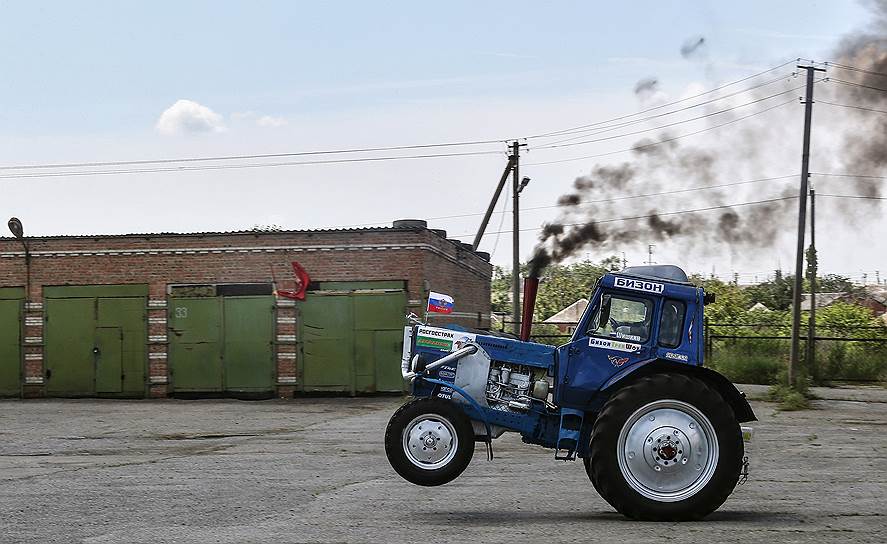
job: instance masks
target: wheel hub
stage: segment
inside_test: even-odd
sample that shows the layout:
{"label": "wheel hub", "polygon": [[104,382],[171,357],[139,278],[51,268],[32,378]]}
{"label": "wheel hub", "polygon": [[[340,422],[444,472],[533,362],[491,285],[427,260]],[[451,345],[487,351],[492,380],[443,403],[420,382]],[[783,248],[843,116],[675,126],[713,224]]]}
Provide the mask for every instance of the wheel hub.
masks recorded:
{"label": "wheel hub", "polygon": [[403,449],[408,460],[415,465],[423,469],[432,470],[440,468],[450,462],[455,455],[458,443],[458,439],[454,427],[447,419],[435,414],[428,414],[417,417],[405,427],[403,435]]}
{"label": "wheel hub", "polygon": [[711,478],[717,465],[718,453],[717,439],[713,426],[705,416],[693,406],[678,400],[664,400],[654,402],[640,408],[627,419],[620,434],[617,449],[619,466],[628,484],[645,497],[664,502],[672,502],[685,499],[699,491]]}

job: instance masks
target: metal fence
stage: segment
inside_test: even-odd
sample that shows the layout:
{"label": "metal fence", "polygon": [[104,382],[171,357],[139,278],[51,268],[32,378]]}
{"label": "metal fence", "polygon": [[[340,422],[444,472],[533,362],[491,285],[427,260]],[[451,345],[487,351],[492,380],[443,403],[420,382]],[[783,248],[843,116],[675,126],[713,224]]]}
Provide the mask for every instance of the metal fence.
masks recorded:
{"label": "metal fence", "polygon": [[[720,370],[736,382],[751,383],[775,383],[783,372],[789,359],[791,340],[791,326],[781,323],[706,323],[704,332],[706,365]],[[808,341],[805,335],[801,340],[802,369],[814,382],[835,381],[875,381],[887,379],[887,326],[859,326],[817,325],[812,353],[805,348]],[[555,345],[567,343],[578,324],[574,322],[534,322],[531,334],[532,341]],[[515,322],[507,319],[499,322],[498,331],[505,333],[512,332]]]}

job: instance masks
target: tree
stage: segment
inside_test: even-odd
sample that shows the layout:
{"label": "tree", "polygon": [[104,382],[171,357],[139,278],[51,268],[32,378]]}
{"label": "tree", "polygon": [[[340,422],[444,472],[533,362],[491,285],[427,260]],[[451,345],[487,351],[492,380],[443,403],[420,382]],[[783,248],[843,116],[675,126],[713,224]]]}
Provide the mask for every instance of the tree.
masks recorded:
{"label": "tree", "polygon": [[791,308],[794,279],[792,275],[783,276],[778,270],[773,280],[768,281],[745,288],[751,304],[761,303],[773,310],[785,311]]}
{"label": "tree", "polygon": [[[543,272],[537,297],[534,321],[543,321],[581,298],[588,298],[595,283],[606,272],[622,269],[620,258],[613,256],[598,263],[583,261],[567,265],[551,265]],[[494,268],[491,283],[491,300],[493,312],[511,313],[511,270],[498,266]],[[526,265],[521,265],[522,276],[526,269]]]}
{"label": "tree", "polygon": [[742,323],[748,320],[747,310],[752,304],[746,290],[732,283],[727,283],[715,278],[704,278],[699,275],[694,275],[689,278],[696,286],[703,287],[707,293],[715,294],[715,302],[705,307],[705,314],[708,320],[713,323]]}

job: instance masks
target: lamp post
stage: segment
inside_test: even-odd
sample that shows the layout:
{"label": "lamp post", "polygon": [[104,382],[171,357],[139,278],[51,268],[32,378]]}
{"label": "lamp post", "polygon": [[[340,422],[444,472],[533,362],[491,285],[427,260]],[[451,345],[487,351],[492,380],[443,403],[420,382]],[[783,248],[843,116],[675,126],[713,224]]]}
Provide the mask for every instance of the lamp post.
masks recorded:
{"label": "lamp post", "polygon": [[17,217],[11,217],[8,222],[8,227],[13,236],[20,241],[24,249],[25,255],[26,279],[26,287],[25,297],[26,305],[28,305],[30,301],[30,255],[29,246],[25,238],[22,222]]}

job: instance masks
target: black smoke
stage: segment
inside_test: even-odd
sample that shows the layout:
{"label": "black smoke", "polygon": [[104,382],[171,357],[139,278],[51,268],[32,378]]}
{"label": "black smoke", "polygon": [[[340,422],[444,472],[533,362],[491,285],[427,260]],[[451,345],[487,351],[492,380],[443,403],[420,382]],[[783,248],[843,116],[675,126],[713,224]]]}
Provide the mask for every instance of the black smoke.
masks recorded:
{"label": "black smoke", "polygon": [[[794,170],[800,161],[799,145],[784,140],[785,129],[798,123],[799,108],[782,117],[742,122],[721,142],[713,131],[704,148],[687,145],[688,140],[673,141],[667,133],[635,142],[629,161],[616,165],[596,165],[589,174],[575,179],[572,191],[559,199],[560,217],[544,226],[529,264],[529,275],[538,277],[546,266],[574,257],[581,250],[606,246],[609,250],[656,241],[682,240],[688,251],[717,252],[721,251],[754,252],[769,249],[785,232],[792,232],[797,213],[797,183],[756,185],[748,201],[773,200],[756,205],[731,206],[727,203],[736,202],[736,191],[730,187],[690,193],[680,207],[700,210],[672,215],[647,199],[630,200],[632,196],[677,186],[713,186],[736,180],[736,171],[757,171],[763,177],[774,174],[769,169],[774,153]],[[878,110],[887,110],[887,92],[868,88],[887,89],[887,0],[870,1],[875,17],[869,27],[844,38],[833,54],[836,64],[829,67],[829,77],[845,80],[857,86],[830,85],[816,92],[838,102]],[[847,171],[881,176],[887,166],[887,115],[851,109],[841,111],[843,130],[832,145],[815,149],[813,164],[840,164]],[[849,194],[880,196],[880,181],[849,178],[841,187]],[[679,50],[684,58],[704,58],[707,43],[704,37],[689,38]],[[639,99],[659,92],[659,79],[650,77],[638,82],[634,90]],[[781,87],[765,91],[771,93],[801,84],[796,78]],[[729,113],[710,119],[713,124],[739,114]],[[619,212],[613,201],[626,202]],[[845,206],[859,206],[855,201]]]}

